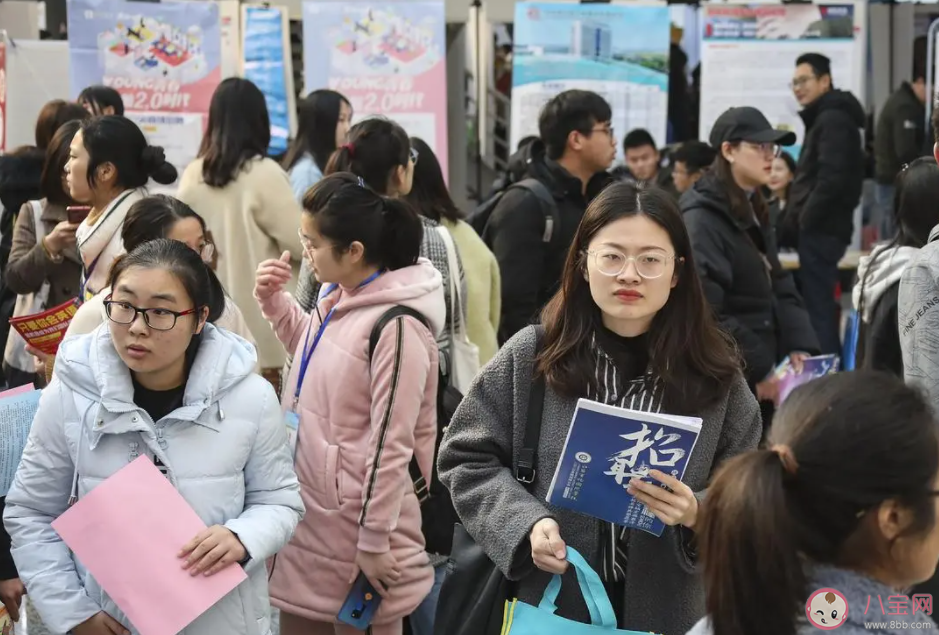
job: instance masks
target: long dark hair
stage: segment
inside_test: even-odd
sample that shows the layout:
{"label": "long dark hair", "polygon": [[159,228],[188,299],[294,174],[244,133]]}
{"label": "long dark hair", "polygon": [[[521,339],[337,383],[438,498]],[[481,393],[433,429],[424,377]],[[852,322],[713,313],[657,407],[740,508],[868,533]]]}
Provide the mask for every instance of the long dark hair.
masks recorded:
{"label": "long dark hair", "polygon": [[867,301],[866,292],[870,277],[878,260],[883,256],[889,257],[895,247],[910,247],[921,249],[927,242],[932,228],[939,223],[939,205],[936,204],[935,195],[939,190],[939,167],[933,157],[923,157],[917,159],[903,169],[896,178],[893,212],[898,229],[896,234],[884,248],[877,251],[870,260],[860,281],[860,290],[857,310],[859,315],[856,355],[856,367],[870,367],[874,360],[868,357],[866,337],[868,327],[863,318]]}
{"label": "long dark hair", "polygon": [[416,264],[420,251],[423,238],[423,226],[419,217],[405,201],[379,195],[364,184],[358,176],[347,172],[339,172],[325,177],[313,186],[305,195],[303,201],[304,213],[310,214],[316,220],[318,232],[333,244],[334,252],[338,255],[346,251],[354,241],[363,244],[365,262],[391,271]]}
{"label": "long dark hair", "polygon": [[136,123],[122,116],[116,115],[108,115],[85,120],[81,122],[82,142],[89,156],[87,171],[87,182],[92,189],[96,188],[97,167],[111,162],[117,173],[117,183],[126,189],[135,189],[145,186],[150,178],[158,183],[166,185],[173,183],[177,177],[177,169],[166,161],[165,153],[162,147],[148,145],[146,138]]}
{"label": "long dark hair", "polygon": [[702,558],[707,608],[713,632],[722,635],[795,635],[798,621],[804,619],[804,607],[811,591],[803,567],[807,562],[854,568],[865,565],[872,551],[864,520],[886,500],[897,500],[912,512],[913,522],[904,535],[915,536],[928,532],[935,524],[933,484],[939,465],[939,441],[936,420],[923,394],[887,373],[866,370],[825,376],[794,391],[778,411],[770,432],[770,449],[753,451],[726,461],[710,485],[696,528]]}
{"label": "long dark hair", "polygon": [[643,215],[667,231],[675,251],[677,283],[664,307],[655,315],[649,334],[649,352],[652,372],[662,383],[669,408],[676,414],[692,414],[722,398],[740,370],[740,362],[732,340],[718,328],[697,277],[689,236],[676,203],[667,193],[656,187],[642,187],[628,181],[620,181],[609,186],[589,204],[568,253],[559,290],[542,312],[542,322],[545,328],[544,347],[536,365],[554,391],[570,397],[584,396],[595,384],[595,355],[592,349],[592,336],[601,323],[600,309],[592,298],[588,282],[585,278],[586,252],[592,239],[602,228],[622,218]]}
{"label": "long dark hair", "polygon": [[410,140],[402,127],[388,118],[374,117],[356,124],[349,130],[349,140],[334,153],[330,159],[325,174],[332,174],[338,172],[350,172],[361,177],[369,187],[379,194],[387,194],[390,179],[394,169],[400,166],[407,166],[410,159]]}
{"label": "long dark hair", "polygon": [[462,214],[453,201],[447,188],[439,162],[432,150],[422,139],[413,136],[410,140],[410,145],[418,151],[420,159],[415,165],[414,170],[412,189],[406,198],[416,209],[422,215],[438,222],[444,219],[451,222],[455,222],[461,219]]}
{"label": "long dark hair", "polygon": [[[755,215],[761,225],[766,227],[769,221],[769,217],[767,205],[760,188],[756,188],[751,196],[735,181],[732,171],[732,166],[719,148],[717,155],[712,166],[712,170],[717,180],[722,186],[728,198],[731,215],[739,221],[746,224],[751,220],[751,216]],[[730,144],[734,147],[739,146],[741,142],[734,142]]]}
{"label": "long dark hair", "polygon": [[264,95],[256,85],[247,79],[232,77],[221,82],[214,93],[211,101],[207,128],[202,140],[198,155],[203,161],[202,173],[205,183],[213,187],[222,188],[231,182],[251,159],[265,156],[271,140],[270,119]]}
{"label": "long dark hair", "polygon": [[65,166],[69,159],[70,153],[70,144],[80,128],[80,120],[73,120],[63,123],[54,134],[47,147],[40,182],[40,193],[50,203],[54,205],[66,206],[73,203],[67,188],[63,186],[63,177]]}
{"label": "long dark hair", "polygon": [[795,160],[792,155],[784,151],[776,158],[782,159],[793,178],[786,186],[783,200],[788,203],[793,181],[797,170],[797,165]]}
{"label": "long dark hair", "polygon": [[339,121],[342,103],[352,107],[349,101],[340,93],[327,89],[321,89],[312,92],[298,103],[298,127],[296,136],[291,143],[282,161],[282,165],[285,170],[290,170],[304,154],[309,153],[321,172],[325,172],[330,157],[336,149],[336,131]]}

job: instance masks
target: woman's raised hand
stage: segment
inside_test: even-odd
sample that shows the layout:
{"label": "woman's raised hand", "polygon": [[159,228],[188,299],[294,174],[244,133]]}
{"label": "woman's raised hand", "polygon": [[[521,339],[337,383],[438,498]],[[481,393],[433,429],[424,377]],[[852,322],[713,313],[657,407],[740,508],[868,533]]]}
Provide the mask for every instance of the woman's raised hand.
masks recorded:
{"label": "woman's raised hand", "polygon": [[290,251],[284,251],[280,259],[275,260],[271,259],[260,262],[256,274],[255,296],[259,299],[264,300],[281,291],[292,276],[292,271],[290,263]]}

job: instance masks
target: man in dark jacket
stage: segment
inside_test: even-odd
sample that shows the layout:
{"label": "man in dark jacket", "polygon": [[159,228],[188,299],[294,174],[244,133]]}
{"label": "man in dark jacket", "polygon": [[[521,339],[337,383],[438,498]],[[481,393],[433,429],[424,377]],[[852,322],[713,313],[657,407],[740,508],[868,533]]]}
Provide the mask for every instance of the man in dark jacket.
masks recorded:
{"label": "man in dark jacket", "polygon": [[905,165],[926,154],[925,106],[926,92],[925,78],[926,72],[926,37],[914,41],[913,82],[904,82],[886,101],[878,118],[874,140],[876,181],[876,204],[877,216],[874,220],[880,231],[880,238],[885,240],[893,237],[896,229],[894,218],[894,183],[897,176]]}
{"label": "man in dark jacket", "polygon": [[625,164],[614,169],[611,174],[618,179],[628,179],[638,183],[653,184],[665,189],[677,199],[679,195],[672,180],[671,169],[662,166],[662,154],[657,147],[651,133],[644,129],[638,128],[630,131],[624,138],[623,145]]}
{"label": "man in dark jacket", "polygon": [[798,222],[801,290],[824,354],[840,354],[840,342],[837,307],[834,295],[838,279],[838,265],[852,239],[854,211],[860,201],[864,171],[861,132],[866,119],[863,107],[851,93],[833,88],[829,59],[821,54],[807,53],[798,58],[792,86],[797,100],[803,108],[801,116],[805,125],[805,134],[795,179],[791,187],[790,198],[794,220]]}
{"label": "man in dark jacket", "polygon": [[535,320],[542,308],[557,290],[566,254],[589,201],[608,183],[609,177],[606,172],[615,157],[615,138],[610,122],[612,114],[609,104],[600,96],[588,91],[570,90],[558,94],[544,106],[539,119],[540,140],[523,147],[521,152],[527,153],[527,177],[536,179],[547,188],[554,200],[559,222],[550,241],[545,242],[546,218],[542,201],[534,191],[522,188],[510,188],[495,206],[483,236],[499,262],[502,279],[502,313],[499,337],[501,343]]}

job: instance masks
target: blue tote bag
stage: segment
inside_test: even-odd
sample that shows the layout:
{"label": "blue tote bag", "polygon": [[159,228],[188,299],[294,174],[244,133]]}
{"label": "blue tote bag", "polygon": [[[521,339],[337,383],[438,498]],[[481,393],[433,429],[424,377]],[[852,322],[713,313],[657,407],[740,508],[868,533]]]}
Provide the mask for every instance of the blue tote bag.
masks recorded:
{"label": "blue tote bag", "polygon": [[600,633],[626,635],[649,635],[635,631],[618,630],[616,617],[601,580],[598,575],[575,549],[567,547],[568,562],[574,567],[581,590],[590,614],[591,624],[581,623],[558,616],[556,603],[562,582],[562,577],[558,575],[553,576],[544,593],[541,601],[537,607],[515,600],[506,603],[506,607],[502,635],[600,635]]}

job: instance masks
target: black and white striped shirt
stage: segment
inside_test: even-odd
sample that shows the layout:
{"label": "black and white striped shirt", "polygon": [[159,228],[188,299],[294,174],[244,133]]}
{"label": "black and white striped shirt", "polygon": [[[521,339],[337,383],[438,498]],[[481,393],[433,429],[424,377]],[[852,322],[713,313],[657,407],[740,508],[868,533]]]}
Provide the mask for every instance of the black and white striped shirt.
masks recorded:
{"label": "black and white striped shirt", "polygon": [[[603,350],[594,337],[593,343],[596,359],[596,388],[591,388],[588,392],[588,398],[594,401],[618,407],[647,412],[660,412],[662,403],[661,383],[648,371],[639,377],[624,380],[621,372],[613,358]],[[601,575],[604,580],[610,582],[624,580],[629,539],[629,529],[610,523],[603,523],[601,530]]]}

